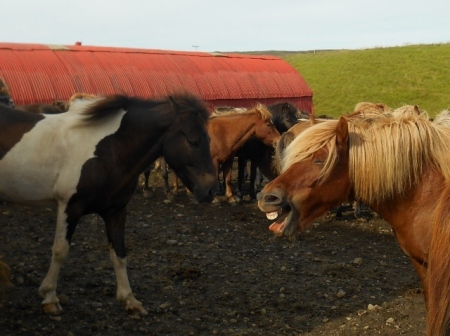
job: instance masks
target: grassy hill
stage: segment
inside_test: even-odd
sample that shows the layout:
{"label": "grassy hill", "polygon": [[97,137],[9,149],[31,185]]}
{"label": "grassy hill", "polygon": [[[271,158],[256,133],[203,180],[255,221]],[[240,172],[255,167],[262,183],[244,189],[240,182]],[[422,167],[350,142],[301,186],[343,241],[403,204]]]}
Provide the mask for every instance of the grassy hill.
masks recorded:
{"label": "grassy hill", "polygon": [[357,102],[367,101],[384,103],[394,108],[406,105],[418,105],[432,116],[445,109],[450,109],[450,44],[433,44],[359,50],[343,50],[289,53],[277,54],[297,69],[308,83],[314,92],[313,98],[316,115],[326,114],[335,117],[351,111]]}

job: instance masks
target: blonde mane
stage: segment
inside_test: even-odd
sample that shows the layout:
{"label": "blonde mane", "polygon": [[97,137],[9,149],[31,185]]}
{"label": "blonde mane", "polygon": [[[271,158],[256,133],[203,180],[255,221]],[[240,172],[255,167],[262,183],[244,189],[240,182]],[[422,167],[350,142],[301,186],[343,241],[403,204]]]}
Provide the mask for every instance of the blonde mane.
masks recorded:
{"label": "blonde mane", "polygon": [[92,100],[98,98],[98,96],[94,94],[84,93],[81,92],[73,94],[70,98],[69,101],[69,103],[70,103],[77,100]]}
{"label": "blonde mane", "polygon": [[241,110],[231,109],[227,111],[222,111],[219,113],[212,113],[210,117],[210,119],[216,118],[229,117],[235,116],[238,115],[248,115],[258,113],[264,121],[269,120],[271,120],[272,116],[271,112],[270,111],[265,105],[258,103],[254,108],[246,110]]}
{"label": "blonde mane", "polygon": [[[403,193],[410,187],[418,183],[421,178],[424,167],[428,165],[440,171],[446,180],[450,179],[450,116],[439,116],[434,123],[430,121],[426,112],[422,111],[415,106],[406,106],[391,112],[365,113],[358,115],[347,116],[349,132],[349,170],[350,178],[354,188],[356,198],[368,204],[381,200],[388,199]],[[318,179],[322,181],[327,178],[338,161],[336,143],[336,126],[339,120],[329,120],[313,126],[302,133],[287,147],[282,163],[282,171],[286,171],[288,167],[295,163],[308,159],[319,149],[325,149],[328,153],[328,157]]]}

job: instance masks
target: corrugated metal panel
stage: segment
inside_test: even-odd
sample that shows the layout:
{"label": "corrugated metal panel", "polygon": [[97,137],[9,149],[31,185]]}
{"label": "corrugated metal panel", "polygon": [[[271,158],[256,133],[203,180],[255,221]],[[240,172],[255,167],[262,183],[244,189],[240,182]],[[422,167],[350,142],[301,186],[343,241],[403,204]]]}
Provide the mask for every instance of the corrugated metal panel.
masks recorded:
{"label": "corrugated metal panel", "polygon": [[230,101],[235,106],[250,106],[258,102],[273,102],[283,100],[294,102],[305,111],[312,112],[312,91],[298,72],[286,62],[279,58],[271,56],[252,56],[236,54],[213,54],[198,52],[184,52],[142,49],[102,47],[76,45],[72,46],[28,44],[0,43],[0,75],[7,83],[16,104],[47,103],[56,100],[65,100],[77,92],[100,94],[122,93],[148,98],[160,97],[181,89],[187,90],[199,95],[213,107]]}

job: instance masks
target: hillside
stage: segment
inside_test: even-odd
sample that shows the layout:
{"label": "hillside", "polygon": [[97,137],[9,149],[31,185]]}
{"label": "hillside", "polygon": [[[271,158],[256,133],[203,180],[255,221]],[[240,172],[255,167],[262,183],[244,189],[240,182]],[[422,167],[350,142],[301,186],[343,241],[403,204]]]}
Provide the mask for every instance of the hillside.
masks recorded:
{"label": "hillside", "polygon": [[335,117],[351,111],[355,104],[362,101],[382,102],[392,107],[397,107],[407,104],[418,105],[432,116],[444,109],[450,108],[450,44],[433,44],[359,50],[343,50],[308,52],[294,52],[276,53],[296,68],[302,75],[313,90],[315,111],[316,115],[327,114]]}

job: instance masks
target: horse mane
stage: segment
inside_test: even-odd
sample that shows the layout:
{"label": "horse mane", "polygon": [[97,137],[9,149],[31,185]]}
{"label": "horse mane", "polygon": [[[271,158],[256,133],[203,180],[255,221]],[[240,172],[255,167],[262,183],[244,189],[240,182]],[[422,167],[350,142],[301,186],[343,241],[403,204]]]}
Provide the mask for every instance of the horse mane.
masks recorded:
{"label": "horse mane", "polygon": [[[368,112],[344,117],[348,120],[349,136],[349,173],[355,192],[355,197],[368,205],[376,200],[388,199],[404,192],[419,181],[422,175],[423,168],[428,165],[440,171],[446,180],[450,179],[450,128],[442,121],[444,117],[440,118],[441,122],[430,122],[428,116],[425,112],[417,113],[417,107],[407,106],[391,112]],[[339,160],[336,145],[336,127],[339,120],[330,120],[315,125],[304,131],[286,148],[286,152],[282,161],[282,172],[296,162],[310,159],[317,150],[324,149],[328,152],[328,157],[319,176],[319,181],[325,180]]]}
{"label": "horse mane", "polygon": [[362,102],[360,102],[356,104],[352,113],[356,113],[375,112],[387,112],[391,111],[390,107],[382,103]]}
{"label": "horse mane", "polygon": [[433,122],[436,124],[441,125],[447,125],[447,127],[450,127],[450,111],[446,110],[443,110],[436,116]]}
{"label": "horse mane", "polygon": [[231,112],[232,111],[240,113],[243,112],[247,111],[247,109],[243,107],[239,107],[223,106],[218,106],[214,108],[212,112],[213,115],[217,115]]}
{"label": "horse mane", "polygon": [[254,114],[256,113],[260,115],[262,120],[266,121],[272,119],[272,114],[266,105],[259,103],[256,106],[251,109],[243,110],[244,111],[232,109],[227,111],[222,111],[219,113],[215,113],[211,114],[210,119],[214,118],[231,117],[238,115],[249,115]]}
{"label": "horse mane", "polygon": [[131,97],[121,94],[110,95],[92,100],[85,100],[87,103],[86,107],[81,113],[86,116],[86,121],[93,121],[102,119],[122,109],[127,110],[130,105],[139,105],[156,109],[171,111],[176,110],[177,114],[191,113],[196,113],[198,118],[203,122],[207,121],[210,114],[206,105],[199,97],[187,92],[176,93],[164,98],[151,100],[144,99],[135,97]]}
{"label": "horse mane", "polygon": [[81,93],[76,93],[71,96],[69,100],[69,104],[70,103],[76,100],[85,99],[94,99],[98,98],[98,96],[93,94],[83,93],[79,92]]}

